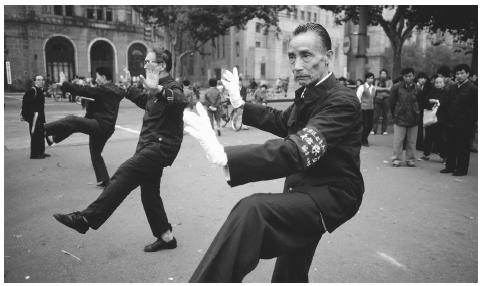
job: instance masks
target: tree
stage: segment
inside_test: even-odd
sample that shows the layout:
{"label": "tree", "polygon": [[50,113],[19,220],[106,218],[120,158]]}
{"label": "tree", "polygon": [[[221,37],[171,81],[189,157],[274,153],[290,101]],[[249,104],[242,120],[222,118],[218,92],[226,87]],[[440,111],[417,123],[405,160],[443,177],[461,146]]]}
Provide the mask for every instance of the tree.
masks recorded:
{"label": "tree", "polygon": [[[393,50],[393,66],[392,75],[396,76],[400,73],[402,60],[402,50],[403,44],[411,35],[413,30],[417,29],[421,30],[427,28],[430,32],[446,31],[460,36],[460,39],[476,39],[477,29],[477,6],[448,6],[444,5],[434,6],[413,6],[401,5],[397,6],[389,5],[368,6],[369,25],[375,26],[380,25],[389,39]],[[336,23],[339,24],[349,21],[353,21],[356,25],[360,19],[360,6],[354,6],[338,5],[336,6],[320,6],[320,8],[333,12],[336,16]]]}
{"label": "tree", "polygon": [[292,9],[288,6],[229,6],[225,5],[207,6],[134,6],[134,9],[141,14],[146,24],[156,27],[164,27],[166,34],[166,42],[170,45],[168,48],[173,54],[173,71],[177,77],[181,76],[179,67],[183,57],[199,52],[202,46],[210,41],[215,46],[214,39],[219,36],[226,35],[231,27],[235,27],[239,29],[243,29],[248,21],[255,18],[263,19],[266,30],[271,26],[276,27],[276,31],[279,31],[278,24],[278,12],[285,9]]}

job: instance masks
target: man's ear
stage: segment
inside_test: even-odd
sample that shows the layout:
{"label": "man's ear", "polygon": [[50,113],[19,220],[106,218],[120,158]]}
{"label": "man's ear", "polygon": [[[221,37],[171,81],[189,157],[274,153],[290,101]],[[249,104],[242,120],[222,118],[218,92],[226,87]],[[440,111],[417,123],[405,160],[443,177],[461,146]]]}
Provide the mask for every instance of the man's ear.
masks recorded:
{"label": "man's ear", "polygon": [[161,71],[165,71],[167,66],[168,65],[164,62],[162,62],[160,63]]}

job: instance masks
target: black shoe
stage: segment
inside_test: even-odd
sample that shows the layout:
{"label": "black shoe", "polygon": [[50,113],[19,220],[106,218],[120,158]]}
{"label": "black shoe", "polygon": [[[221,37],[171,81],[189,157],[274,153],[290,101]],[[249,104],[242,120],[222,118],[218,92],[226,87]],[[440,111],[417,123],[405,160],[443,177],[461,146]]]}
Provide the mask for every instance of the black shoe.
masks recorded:
{"label": "black shoe", "polygon": [[99,187],[104,188],[108,185],[110,181],[109,180],[106,180],[98,182],[97,181],[96,186]]}
{"label": "black shoe", "polygon": [[56,220],[65,225],[73,229],[74,229],[80,233],[85,234],[89,228],[89,226],[80,213],[81,212],[72,212],[74,213],[66,214],[55,214],[53,215]]}
{"label": "black shoe", "polygon": [[466,176],[467,174],[467,172],[463,173],[465,172],[461,172],[455,171],[453,174],[453,176]]}
{"label": "black shoe", "polygon": [[51,157],[51,155],[47,153],[44,153],[43,156],[46,157]]}
{"label": "black shoe", "polygon": [[30,156],[30,159],[44,159],[45,157],[43,154],[42,155],[38,155]]}
{"label": "black shoe", "polygon": [[441,169],[440,173],[452,173],[455,171],[452,169],[448,169],[446,168],[442,170]]}
{"label": "black shoe", "polygon": [[144,247],[144,252],[154,252],[159,251],[165,249],[173,249],[177,247],[177,242],[175,238],[168,242],[163,241],[161,238],[159,238],[154,242]]}

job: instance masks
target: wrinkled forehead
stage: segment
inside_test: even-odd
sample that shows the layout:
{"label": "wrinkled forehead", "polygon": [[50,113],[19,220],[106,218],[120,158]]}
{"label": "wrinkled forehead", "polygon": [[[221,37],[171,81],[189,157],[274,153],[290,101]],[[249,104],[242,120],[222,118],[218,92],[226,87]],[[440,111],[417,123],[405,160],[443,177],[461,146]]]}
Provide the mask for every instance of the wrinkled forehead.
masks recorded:
{"label": "wrinkled forehead", "polygon": [[289,52],[299,52],[304,50],[308,50],[320,52],[326,52],[321,37],[313,31],[309,31],[296,35],[292,38],[289,44]]}

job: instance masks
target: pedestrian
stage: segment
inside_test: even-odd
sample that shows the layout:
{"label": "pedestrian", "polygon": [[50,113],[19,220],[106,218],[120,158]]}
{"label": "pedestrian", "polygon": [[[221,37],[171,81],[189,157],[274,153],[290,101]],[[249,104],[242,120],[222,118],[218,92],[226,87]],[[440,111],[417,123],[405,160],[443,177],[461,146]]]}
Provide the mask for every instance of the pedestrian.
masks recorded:
{"label": "pedestrian", "polygon": [[374,74],[370,72],[365,74],[365,83],[357,88],[357,96],[360,101],[361,105],[362,113],[363,129],[361,142],[363,146],[368,147],[369,145],[368,141],[368,137],[372,130],[374,114],[374,99],[376,91],[376,87],[374,85]]}
{"label": "pedestrian", "polygon": [[470,156],[470,142],[477,119],[477,90],[473,83],[468,78],[471,71],[469,67],[465,64],[455,66],[456,84],[450,87],[447,103],[447,113],[448,117],[447,126],[447,149],[448,151],[446,164],[441,173],[453,173],[454,176],[463,176],[467,175]]}
{"label": "pedestrian", "polygon": [[92,87],[88,85],[80,85],[67,82],[64,74],[60,72],[60,82],[62,91],[68,92],[75,96],[80,96],[86,99],[93,99],[87,104],[85,117],[80,117],[72,115],[49,123],[45,125],[45,134],[48,145],[60,143],[74,133],[81,133],[89,135],[89,147],[91,159],[97,181],[97,186],[104,187],[109,183],[109,175],[102,154],[105,144],[112,135],[114,133],[120,102],[124,96],[123,90],[115,85],[112,81],[112,74],[109,69],[102,67],[96,68],[96,77],[97,87]]}
{"label": "pedestrian", "polygon": [[308,273],[318,242],[324,233],[333,231],[356,214],[361,203],[364,187],[363,179],[360,170],[360,142],[362,127],[360,103],[353,92],[339,83],[329,68],[329,63],[334,57],[328,32],[319,24],[307,23],[297,27],[290,42],[288,56],[295,80],[302,86],[295,92],[295,102],[284,111],[276,110],[270,107],[243,102],[239,94],[237,68],[223,73],[224,83],[229,92],[232,104],[242,115],[244,123],[272,133],[283,138],[270,140],[263,144],[223,147],[209,129],[206,115],[201,105],[196,106],[201,116],[186,111],[184,116],[187,132],[198,139],[208,155],[210,161],[223,167],[229,185],[233,187],[247,183],[286,177],[283,193],[254,194],[239,201],[232,210],[189,281],[194,282],[241,282],[244,276],[255,268],[260,259],[277,258],[271,282],[308,282]]}
{"label": "pedestrian", "polygon": [[[424,145],[423,156],[420,158],[423,160],[430,160],[430,153],[438,153],[444,162],[446,155],[446,144],[444,140],[442,129],[444,125],[446,120],[446,116],[442,115],[444,112],[442,108],[441,103],[446,102],[447,98],[447,92],[444,88],[444,79],[441,77],[437,77],[435,80],[434,87],[430,91],[427,98],[423,104],[424,109],[428,110],[432,110],[437,105],[437,122],[431,125],[425,127]],[[442,109],[441,113],[438,109]]]}
{"label": "pedestrian", "polygon": [[423,114],[423,108],[426,104],[427,99],[432,87],[428,77],[425,73],[422,72],[417,75],[416,81],[417,95],[417,99],[418,105],[421,111],[419,114],[419,119],[418,123],[417,136],[416,149],[424,152],[424,137]]}
{"label": "pedestrian", "polygon": [[255,92],[254,94],[255,102],[262,105],[267,105],[267,101],[268,93],[267,86],[266,84],[262,84]]}
{"label": "pedestrian", "polygon": [[21,115],[21,119],[27,121],[29,125],[29,133],[31,141],[30,144],[30,159],[43,159],[51,156],[45,152],[44,131],[45,115],[44,106],[45,102],[44,87],[45,82],[42,75],[36,75],[33,79],[33,86],[25,92],[22,100]]}
{"label": "pedestrian", "polygon": [[[216,133],[217,131],[218,136],[221,136],[221,117],[220,112],[222,101],[221,93],[217,87],[217,79],[212,77],[209,81],[209,87],[205,95],[205,99],[207,108],[208,116],[209,116],[212,128]],[[215,128],[214,122],[216,122],[216,126]]]}
{"label": "pedestrian", "polygon": [[110,216],[131,191],[140,186],[142,203],[151,229],[154,236],[158,239],[144,248],[144,252],[152,252],[164,249],[172,249],[177,247],[177,242],[172,233],[172,227],[168,220],[160,194],[160,181],[164,167],[170,166],[176,157],[180,148],[183,136],[183,111],[187,105],[187,101],[183,94],[182,88],[169,74],[172,67],[172,54],[167,50],[153,49],[148,51],[145,60],[146,78],[144,82],[145,89],[141,90],[133,86],[129,86],[131,76],[126,76],[126,97],[144,110],[143,122],[135,154],[121,165],[112,177],[110,182],[97,199],[88,206],[84,211],[67,214],[55,214],[54,217],[61,223],[82,233],[86,232],[89,228],[98,229]]}
{"label": "pedestrian", "polygon": [[338,80],[342,85],[346,87],[347,85],[347,79],[345,77],[342,77],[338,78]]}
{"label": "pedestrian", "polygon": [[[234,131],[245,130],[249,130],[248,126],[242,124],[242,119],[237,112],[231,112],[232,116],[231,121],[231,126]],[[247,90],[245,86],[243,85],[242,78],[239,78],[240,91],[240,95],[243,101],[246,102],[247,94]]]}
{"label": "pedestrian", "polygon": [[389,108],[389,102],[390,90],[393,84],[390,78],[389,78],[387,70],[382,69],[379,74],[379,78],[376,82],[376,92],[374,102],[374,113],[373,134],[377,134],[378,130],[378,126],[381,118],[381,129],[380,134],[387,135],[387,128]]}
{"label": "pedestrian", "polygon": [[196,98],[195,94],[191,86],[191,85],[190,81],[186,79],[186,80],[183,81],[183,92],[185,96],[188,103],[186,108],[193,109],[197,101]]}
{"label": "pedestrian", "polygon": [[355,89],[358,90],[358,87],[362,85],[363,85],[363,80],[361,79],[357,79],[355,85]]}
{"label": "pedestrian", "polygon": [[389,99],[391,112],[393,116],[394,124],[393,152],[392,161],[393,166],[397,167],[401,165],[404,141],[406,140],[405,160],[408,166],[415,167],[415,148],[419,117],[419,109],[417,99],[417,90],[413,81],[414,77],[414,70],[411,68],[404,68],[402,71],[402,76],[403,80],[393,85]]}
{"label": "pedestrian", "polygon": [[437,70],[437,72],[436,72],[438,77],[443,77],[444,79],[444,85],[446,89],[450,89],[451,86],[455,84],[455,81],[453,81],[451,75],[452,75],[451,71],[449,67],[445,65],[441,65]]}

